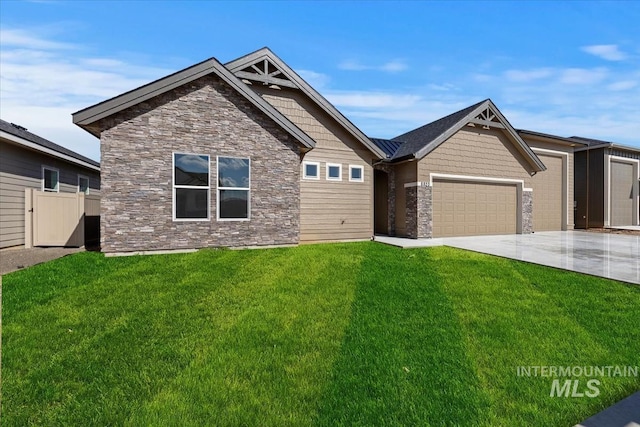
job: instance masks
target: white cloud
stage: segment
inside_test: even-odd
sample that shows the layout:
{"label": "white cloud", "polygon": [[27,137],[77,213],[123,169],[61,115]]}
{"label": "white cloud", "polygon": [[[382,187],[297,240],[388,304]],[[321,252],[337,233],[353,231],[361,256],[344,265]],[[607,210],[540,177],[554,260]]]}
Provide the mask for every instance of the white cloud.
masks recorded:
{"label": "white cloud", "polygon": [[56,50],[73,49],[77,48],[75,45],[46,39],[33,34],[33,31],[29,31],[21,29],[0,29],[0,41],[3,47],[4,48],[9,47],[31,49],[39,49]]}
{"label": "white cloud", "polygon": [[341,107],[351,107],[371,109],[376,108],[381,108],[400,109],[414,106],[421,98],[419,95],[378,92],[338,91],[326,92],[327,99],[335,105]]}
{"label": "white cloud", "polygon": [[324,87],[329,83],[330,79],[328,75],[310,70],[301,69],[299,70],[295,70],[303,79],[313,87],[318,90]]}
{"label": "white cloud", "polygon": [[619,50],[618,46],[614,44],[607,44],[605,45],[595,45],[583,46],[581,49],[585,52],[603,59],[610,61],[620,61],[626,59],[627,55]]}
{"label": "white cloud", "polygon": [[540,69],[524,70],[507,70],[504,74],[507,79],[513,82],[526,82],[543,79],[551,76],[553,73],[552,69],[548,68],[538,68]]}
{"label": "white cloud", "polygon": [[88,56],[82,47],[49,39],[39,34],[37,30],[2,29],[0,40],[0,103],[2,107],[2,119],[16,123],[43,137],[93,159],[99,160],[99,145],[97,139],[74,125],[71,118],[73,112],[140,86],[175,70],[133,64],[115,58]]}
{"label": "white cloud", "polygon": [[178,160],[176,166],[178,166],[184,170],[189,172],[193,172],[206,173],[209,169],[209,163],[206,158],[196,155],[183,155],[178,157]]}
{"label": "white cloud", "polygon": [[388,62],[379,67],[380,70],[394,73],[395,72],[400,72],[405,70],[408,68],[407,64],[402,61],[397,60],[393,60],[393,61]]}
{"label": "white cloud", "polygon": [[590,85],[598,83],[605,79],[607,76],[607,70],[603,68],[590,69],[580,68],[568,68],[561,72],[560,82],[565,84],[578,85]]}
{"label": "white cloud", "polygon": [[628,90],[638,86],[638,82],[636,81],[630,80],[627,80],[623,81],[619,81],[612,83],[607,86],[608,89],[614,91],[619,91]]}
{"label": "white cloud", "polygon": [[337,67],[344,70],[353,71],[357,71],[370,70],[387,72],[391,73],[395,73],[407,70],[408,66],[404,61],[400,60],[394,60],[384,63],[380,65],[367,65],[363,64],[358,61],[350,59],[342,62]]}

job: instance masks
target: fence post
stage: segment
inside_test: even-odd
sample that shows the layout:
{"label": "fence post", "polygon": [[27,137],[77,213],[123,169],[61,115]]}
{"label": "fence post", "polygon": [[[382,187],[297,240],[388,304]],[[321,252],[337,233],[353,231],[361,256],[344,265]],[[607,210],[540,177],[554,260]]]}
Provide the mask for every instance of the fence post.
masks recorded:
{"label": "fence post", "polygon": [[26,188],[25,193],[25,248],[32,248],[33,246],[33,188]]}

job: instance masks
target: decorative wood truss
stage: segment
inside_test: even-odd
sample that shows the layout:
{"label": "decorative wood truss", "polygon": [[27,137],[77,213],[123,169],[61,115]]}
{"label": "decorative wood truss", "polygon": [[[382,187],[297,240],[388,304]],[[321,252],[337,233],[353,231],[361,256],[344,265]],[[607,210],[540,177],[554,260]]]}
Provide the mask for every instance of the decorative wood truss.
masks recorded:
{"label": "decorative wood truss", "polygon": [[268,59],[260,59],[239,71],[235,71],[234,73],[238,78],[242,79],[247,83],[259,82],[266,86],[270,86],[275,85],[281,87],[299,88],[294,82],[293,82],[275,65]]}
{"label": "decorative wood truss", "polygon": [[492,110],[490,106],[487,106],[484,110],[479,113],[476,117],[470,120],[469,126],[481,125],[485,129],[493,128],[497,128],[504,129],[505,125],[501,122],[499,118]]}

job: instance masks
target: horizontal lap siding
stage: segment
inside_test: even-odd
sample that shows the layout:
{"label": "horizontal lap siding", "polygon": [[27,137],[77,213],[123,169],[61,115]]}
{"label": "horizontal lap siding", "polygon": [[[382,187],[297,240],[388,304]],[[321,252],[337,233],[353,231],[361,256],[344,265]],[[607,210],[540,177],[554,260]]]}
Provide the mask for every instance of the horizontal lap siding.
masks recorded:
{"label": "horizontal lap siding", "polygon": [[89,177],[91,186],[90,193],[99,195],[99,177],[96,173],[65,162],[0,140],[0,248],[23,245],[25,237],[24,218],[25,188],[33,188],[40,191],[42,187],[42,165],[59,169],[59,192],[77,192],[77,179],[78,174]]}
{"label": "horizontal lap siding", "polygon": [[429,154],[419,162],[418,171],[420,181],[429,181],[430,173],[443,173],[447,174],[512,179],[523,179],[526,187],[530,185],[529,165],[502,131],[498,130],[486,130],[478,128],[465,128],[459,131]]}
{"label": "horizontal lap siding", "polygon": [[[300,242],[339,240],[368,239],[373,235],[373,173],[371,153],[313,103],[300,93],[293,91],[255,88],[264,98],[316,141],[316,147],[306,154],[303,160],[320,163],[320,180],[301,180],[300,191]],[[326,171],[327,163],[336,163],[342,165],[342,181],[330,181],[326,179]],[[358,165],[364,168],[364,182],[349,182],[349,165]]]}

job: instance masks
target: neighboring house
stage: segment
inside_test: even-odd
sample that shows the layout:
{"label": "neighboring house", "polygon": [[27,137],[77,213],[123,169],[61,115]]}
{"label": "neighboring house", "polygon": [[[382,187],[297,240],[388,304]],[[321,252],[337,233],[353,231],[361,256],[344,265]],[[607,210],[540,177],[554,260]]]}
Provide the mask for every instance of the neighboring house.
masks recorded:
{"label": "neighboring house", "polygon": [[549,231],[570,230],[574,228],[575,195],[574,188],[574,161],[575,151],[586,145],[581,142],[568,138],[526,130],[518,130],[519,134],[532,150],[545,165],[546,170],[533,176],[531,180],[534,201],[533,212],[533,231]]}
{"label": "neighboring house", "polygon": [[314,241],[370,239],[373,228],[373,164],[384,157],[384,153],[305,81],[268,49],[265,48],[224,65],[213,58],[74,114],[72,121],[101,140],[102,183],[101,204],[102,250],[107,253],[221,246],[278,245]]}
{"label": "neighboring house", "polygon": [[588,145],[575,151],[575,181],[576,203],[575,220],[576,228],[631,226],[640,226],[640,149],[609,142],[579,137],[573,137],[569,139]]}
{"label": "neighboring house", "polygon": [[22,126],[0,120],[0,248],[25,245],[25,189],[31,188],[47,192],[99,194],[100,188],[100,167],[99,163],[32,133]]}
{"label": "neighboring house", "polygon": [[537,195],[533,188],[535,176],[546,172],[544,164],[509,123],[492,101],[488,99],[390,140],[373,140],[388,156],[385,162],[376,168],[376,232],[412,238],[527,233],[534,231],[534,217]]}

